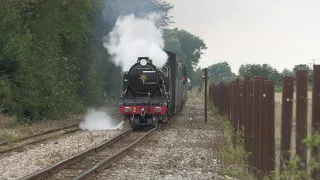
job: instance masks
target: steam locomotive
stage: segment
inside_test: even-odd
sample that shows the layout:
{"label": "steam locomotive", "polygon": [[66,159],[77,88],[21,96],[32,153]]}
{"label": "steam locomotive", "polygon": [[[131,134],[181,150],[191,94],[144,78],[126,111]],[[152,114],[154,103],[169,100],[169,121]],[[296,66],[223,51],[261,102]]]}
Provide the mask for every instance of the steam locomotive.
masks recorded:
{"label": "steam locomotive", "polygon": [[164,50],[168,56],[168,59],[165,65],[160,69],[153,65],[152,60],[148,57],[139,57],[136,63],[131,67],[129,71],[125,72],[123,78],[123,89],[119,104],[120,106],[120,113],[124,115],[131,123],[131,127],[135,129],[142,126],[155,127],[160,123],[167,122],[169,117],[174,115],[181,110],[187,100],[188,90],[188,79],[186,66],[185,66],[180,62],[178,57],[175,53]]}

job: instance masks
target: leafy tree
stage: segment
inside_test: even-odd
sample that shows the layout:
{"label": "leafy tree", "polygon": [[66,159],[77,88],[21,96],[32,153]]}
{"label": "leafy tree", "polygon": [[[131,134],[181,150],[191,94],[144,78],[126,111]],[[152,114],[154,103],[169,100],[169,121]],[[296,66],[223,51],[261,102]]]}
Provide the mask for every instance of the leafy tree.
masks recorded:
{"label": "leafy tree", "polygon": [[9,114],[15,114],[31,119],[40,119],[46,117],[62,117],[69,113],[74,113],[76,109],[80,108],[81,101],[76,93],[77,83],[78,66],[83,48],[83,43],[82,39],[87,35],[88,30],[88,23],[85,16],[90,10],[90,3],[84,0],[80,1],[41,1],[28,1],[1,1],[1,13],[2,21],[0,29],[1,58],[0,59],[1,69],[7,73],[9,82],[12,89],[12,96],[11,101],[5,108]]}
{"label": "leafy tree", "polygon": [[207,48],[203,40],[202,40],[198,37],[190,33],[185,30],[180,30],[176,28],[174,29],[165,29],[164,34],[165,44],[165,48],[168,50],[176,52],[180,59],[187,67],[189,76],[192,76],[193,70],[197,65],[203,53],[203,50],[206,50]]}
{"label": "leafy tree", "polygon": [[262,68],[260,64],[246,64],[244,65],[242,64],[239,69],[239,75],[244,76],[248,75],[252,77],[257,76],[261,76],[262,72]]}
{"label": "leafy tree", "polygon": [[232,81],[233,79],[232,75],[231,68],[227,62],[219,62],[221,63],[214,64],[208,67],[210,74],[210,78],[211,78],[215,81],[222,81],[226,83],[228,83]]}
{"label": "leafy tree", "polygon": [[244,64],[246,65],[241,65],[239,69],[239,74],[242,76],[248,75],[249,76],[252,78],[255,76],[267,76],[269,80],[274,80],[276,85],[278,86],[281,85],[281,74],[274,68],[268,64],[261,64],[263,65],[257,64]]}
{"label": "leafy tree", "polygon": [[293,72],[296,72],[300,70],[308,70],[306,71],[311,72],[311,70],[308,65],[304,64],[297,64],[299,65],[295,65],[293,69]]}
{"label": "leafy tree", "polygon": [[308,72],[308,82],[311,83],[312,83],[312,71],[307,64],[297,64],[299,65],[295,65],[293,69],[293,74],[295,75],[297,71],[302,70],[307,70]]}
{"label": "leafy tree", "polygon": [[191,84],[194,86],[199,86],[201,88],[204,81],[202,77],[204,75],[204,71],[200,68],[197,68],[194,72],[192,76],[191,77]]}
{"label": "leafy tree", "polygon": [[281,75],[282,73],[282,76],[293,76],[293,72],[286,68],[282,71]]}
{"label": "leafy tree", "polygon": [[105,5],[101,6],[103,7],[102,12],[103,21],[104,23],[100,25],[109,25],[107,31],[109,32],[115,23],[118,17],[118,16],[123,15],[135,14],[135,16],[140,17],[141,17],[148,13],[152,12],[162,16],[157,24],[161,27],[166,27],[170,25],[173,21],[172,20],[172,16],[169,15],[169,12],[173,9],[173,5],[165,1],[159,0],[116,0],[118,1],[110,0],[101,0],[99,1]]}

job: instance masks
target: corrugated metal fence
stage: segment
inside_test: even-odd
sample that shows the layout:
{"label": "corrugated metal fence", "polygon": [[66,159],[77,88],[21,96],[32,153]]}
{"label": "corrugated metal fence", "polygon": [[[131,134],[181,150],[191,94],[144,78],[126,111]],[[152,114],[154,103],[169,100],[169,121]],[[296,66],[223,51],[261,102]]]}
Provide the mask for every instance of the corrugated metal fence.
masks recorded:
{"label": "corrugated metal fence", "polygon": [[[227,116],[233,128],[239,132],[243,127],[244,133],[244,147],[247,152],[251,152],[248,161],[252,171],[259,176],[260,172],[267,174],[271,171],[275,171],[275,103],[275,83],[266,77],[255,77],[251,80],[247,75],[243,80],[238,79],[229,84],[218,83],[209,85],[209,98],[218,109],[220,114]],[[296,152],[302,159],[302,161],[306,161],[306,155],[307,147],[300,142],[307,137],[308,99],[308,71],[304,70],[296,71],[295,77],[284,77],[282,84],[283,89],[282,94],[281,115],[281,160],[285,163],[290,160],[291,135],[292,131],[293,111],[293,106],[296,105]],[[312,113],[308,115],[312,117],[312,130],[320,130],[320,65],[313,65]],[[312,157],[315,157],[317,150],[313,149]],[[296,86],[296,95],[294,101],[294,86]],[[314,178],[318,172],[312,172]]]}

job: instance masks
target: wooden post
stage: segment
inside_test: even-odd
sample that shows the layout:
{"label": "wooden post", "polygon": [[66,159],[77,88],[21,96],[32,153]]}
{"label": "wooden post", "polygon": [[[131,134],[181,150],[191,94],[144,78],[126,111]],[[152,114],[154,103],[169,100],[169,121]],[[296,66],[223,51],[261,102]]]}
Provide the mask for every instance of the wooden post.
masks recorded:
{"label": "wooden post", "polygon": [[205,78],[204,76],[205,80],[205,122],[207,122],[207,86],[208,74],[208,70],[209,69],[205,68]]}

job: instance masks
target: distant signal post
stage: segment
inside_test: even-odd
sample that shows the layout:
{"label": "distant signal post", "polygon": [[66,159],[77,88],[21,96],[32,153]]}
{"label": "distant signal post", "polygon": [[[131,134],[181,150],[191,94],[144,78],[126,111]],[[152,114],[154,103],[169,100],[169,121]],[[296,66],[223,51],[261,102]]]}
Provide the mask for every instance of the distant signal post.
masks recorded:
{"label": "distant signal post", "polygon": [[204,70],[204,74],[203,78],[205,79],[205,121],[207,124],[207,101],[208,95],[207,90],[208,76],[208,70],[206,67]]}

